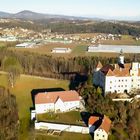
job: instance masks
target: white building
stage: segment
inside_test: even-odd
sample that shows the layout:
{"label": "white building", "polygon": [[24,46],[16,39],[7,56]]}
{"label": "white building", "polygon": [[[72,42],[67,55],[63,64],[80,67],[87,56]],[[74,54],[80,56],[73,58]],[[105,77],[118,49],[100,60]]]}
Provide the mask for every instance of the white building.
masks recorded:
{"label": "white building", "polygon": [[89,133],[92,134],[93,134],[94,138],[94,140],[108,140],[108,137],[111,125],[111,120],[106,116],[102,117],[104,118],[96,116],[91,116],[89,119],[88,126],[89,124]]}
{"label": "white building", "polygon": [[70,53],[71,51],[71,49],[69,48],[54,48],[52,51],[52,53]]}
{"label": "white building", "polygon": [[31,48],[35,47],[36,43],[26,42],[24,43],[18,44],[17,43],[16,48]]}
{"label": "white building", "polygon": [[101,66],[103,65],[99,62],[94,72],[93,79],[93,83],[98,86],[102,87],[106,94],[107,93],[119,93],[130,92],[135,90],[140,89],[140,64],[137,62],[128,63],[124,63],[124,56],[122,55],[120,55],[119,59],[118,64],[110,65]]}
{"label": "white building", "polygon": [[49,112],[65,112],[77,109],[81,108],[80,107],[80,98],[79,94],[75,91],[60,91],[58,92],[52,92],[38,93],[35,97],[35,106],[36,114],[39,114]]}
{"label": "white building", "polygon": [[9,42],[13,42],[17,41],[17,38],[13,36],[2,36],[4,37],[0,37],[0,41]]}
{"label": "white building", "polygon": [[95,52],[95,51],[98,47],[100,45],[96,45],[94,46],[88,46],[88,50],[86,51],[91,52]]}

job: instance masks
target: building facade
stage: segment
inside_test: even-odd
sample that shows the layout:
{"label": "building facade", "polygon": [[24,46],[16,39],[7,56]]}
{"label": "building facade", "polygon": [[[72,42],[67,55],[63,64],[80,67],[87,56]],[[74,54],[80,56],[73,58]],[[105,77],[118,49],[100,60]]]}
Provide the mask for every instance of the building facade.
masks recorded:
{"label": "building facade", "polygon": [[124,57],[121,53],[120,57],[119,55],[118,64],[113,64],[102,66],[101,62],[100,61],[95,69],[93,77],[93,83],[97,86],[98,86],[102,87],[105,93],[121,93],[128,92],[128,93],[132,91],[140,89],[140,64],[137,62],[128,63],[124,63]]}
{"label": "building facade", "polygon": [[54,92],[38,93],[35,97],[35,109],[37,114],[39,114],[49,112],[67,112],[72,110],[79,109],[80,107],[80,99],[79,94],[75,91],[60,91],[58,92]]}
{"label": "building facade", "polygon": [[108,137],[111,125],[111,120],[106,116],[101,117],[95,116],[91,116],[89,119],[89,123],[88,121],[89,127],[89,131],[92,136],[93,133],[94,140],[108,140]]}

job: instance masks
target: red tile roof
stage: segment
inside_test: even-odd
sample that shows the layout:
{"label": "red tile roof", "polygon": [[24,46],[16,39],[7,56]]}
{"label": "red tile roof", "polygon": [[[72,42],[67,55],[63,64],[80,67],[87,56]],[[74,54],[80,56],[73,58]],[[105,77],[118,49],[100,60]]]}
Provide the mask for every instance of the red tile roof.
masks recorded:
{"label": "red tile roof", "polygon": [[125,65],[124,63],[124,68],[119,68],[121,67],[117,64],[115,64],[115,68],[113,70],[113,66],[109,65],[104,66],[101,70],[106,76],[112,76],[121,77],[125,77],[130,76],[131,63],[126,63]]}
{"label": "red tile roof", "polygon": [[59,91],[57,92],[53,92],[39,93],[35,96],[35,104],[42,104],[51,103],[55,103],[59,97],[63,102],[75,101],[79,101],[80,100],[79,95],[76,91]]}
{"label": "red tile roof", "polygon": [[[102,122],[100,126],[98,127],[104,130],[108,133],[110,129],[111,125],[111,120],[106,116],[104,116],[102,120]],[[95,116],[91,116],[89,119],[89,125],[94,125],[96,121],[97,122],[100,118],[96,116]],[[98,129],[98,128],[97,127],[97,129]]]}
{"label": "red tile roof", "polygon": [[113,72],[115,76],[120,77],[126,77],[130,76],[130,71],[129,70],[131,69],[127,68],[123,68],[125,69],[119,68],[121,69],[114,69],[114,71]]}
{"label": "red tile roof", "polygon": [[106,75],[107,76],[114,76],[114,74],[110,68]]}

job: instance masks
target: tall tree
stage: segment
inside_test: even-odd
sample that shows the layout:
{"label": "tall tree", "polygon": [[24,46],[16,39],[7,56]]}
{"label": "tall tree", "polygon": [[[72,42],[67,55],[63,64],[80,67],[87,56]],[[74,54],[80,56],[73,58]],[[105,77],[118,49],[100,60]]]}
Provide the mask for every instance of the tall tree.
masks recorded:
{"label": "tall tree", "polygon": [[20,75],[21,71],[22,73],[22,68],[18,60],[19,59],[17,59],[14,57],[5,57],[2,63],[3,69],[8,72],[8,81],[11,87],[13,88],[15,84],[16,80]]}

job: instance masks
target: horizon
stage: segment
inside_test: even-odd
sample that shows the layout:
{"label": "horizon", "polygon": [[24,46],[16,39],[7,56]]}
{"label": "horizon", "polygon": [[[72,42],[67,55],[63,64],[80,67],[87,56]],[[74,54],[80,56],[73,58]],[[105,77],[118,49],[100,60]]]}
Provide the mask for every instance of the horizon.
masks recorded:
{"label": "horizon", "polygon": [[101,19],[120,20],[136,20],[136,21],[140,20],[140,7],[139,9],[140,1],[138,0],[120,0],[114,1],[110,0],[106,1],[102,0],[89,0],[85,1],[75,0],[77,1],[72,0],[67,2],[63,0],[55,1],[57,0],[47,1],[49,0],[43,1],[45,0],[35,1],[31,0],[29,1],[25,0],[20,2],[20,4],[18,0],[13,0],[11,4],[10,0],[6,0],[2,2],[1,3],[2,6],[1,11],[4,12],[13,13],[17,13],[22,11],[27,10],[39,13],[61,15],[71,16],[78,17],[97,18]]}

